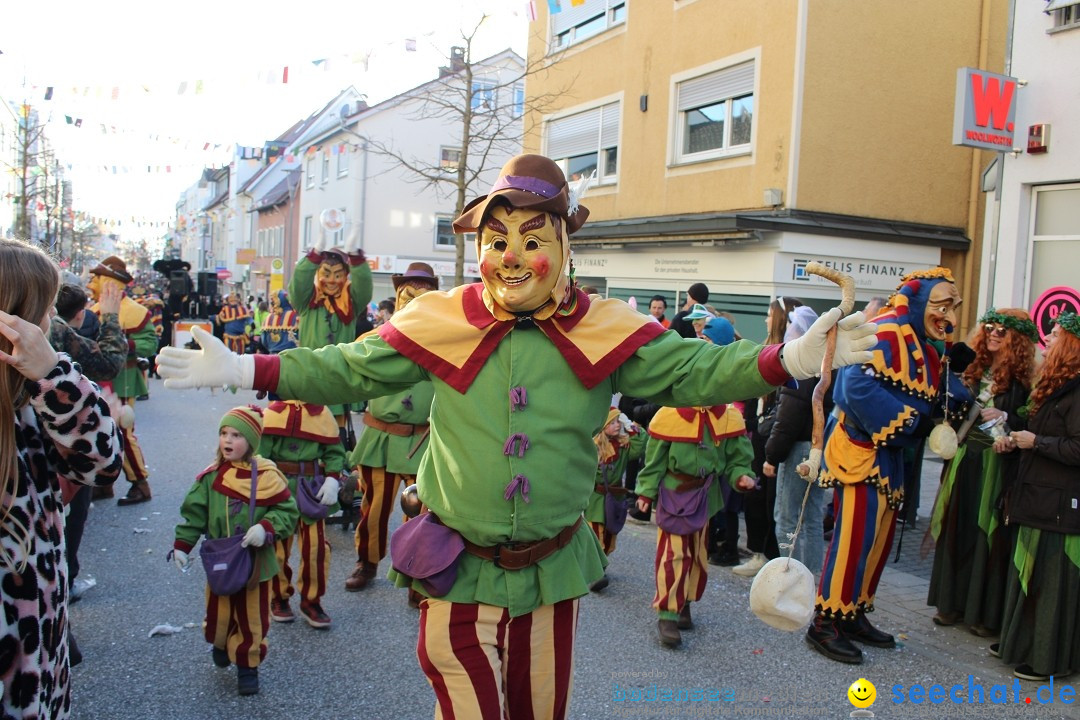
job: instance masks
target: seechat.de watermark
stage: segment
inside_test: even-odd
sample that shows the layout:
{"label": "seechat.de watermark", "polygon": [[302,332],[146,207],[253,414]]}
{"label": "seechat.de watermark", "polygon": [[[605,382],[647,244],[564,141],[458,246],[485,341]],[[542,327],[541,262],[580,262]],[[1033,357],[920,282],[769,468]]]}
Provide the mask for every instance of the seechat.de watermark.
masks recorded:
{"label": "seechat.de watermark", "polygon": [[896,684],[891,687],[891,703],[898,705],[943,705],[984,704],[1003,705],[1010,704],[1045,705],[1055,703],[1070,705],[1076,702],[1077,694],[1074,686],[1056,681],[1051,677],[1032,692],[1024,692],[1018,679],[1014,679],[1012,683],[983,684],[977,681],[974,676],[968,675],[967,682],[949,685],[937,684],[926,686],[919,684],[904,685]]}

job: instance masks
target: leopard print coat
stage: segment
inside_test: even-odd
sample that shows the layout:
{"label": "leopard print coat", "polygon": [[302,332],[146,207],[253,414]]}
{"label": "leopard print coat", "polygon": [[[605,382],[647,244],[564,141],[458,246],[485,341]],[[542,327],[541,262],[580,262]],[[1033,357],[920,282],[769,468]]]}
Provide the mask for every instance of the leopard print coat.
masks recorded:
{"label": "leopard print coat", "polygon": [[[0,680],[4,684],[0,715],[4,718],[66,718],[70,707],[70,684],[67,633],[67,570],[63,532],[63,511],[58,483],[59,475],[81,484],[111,484],[122,468],[122,437],[95,385],[83,376],[67,355],[60,353],[58,365],[40,382],[26,382],[30,402],[15,412],[18,480],[10,516],[31,530],[26,567],[20,572],[0,568],[0,595],[4,616],[0,628]],[[17,539],[9,532],[10,520],[0,530],[0,540],[6,553],[18,563],[24,558]]]}

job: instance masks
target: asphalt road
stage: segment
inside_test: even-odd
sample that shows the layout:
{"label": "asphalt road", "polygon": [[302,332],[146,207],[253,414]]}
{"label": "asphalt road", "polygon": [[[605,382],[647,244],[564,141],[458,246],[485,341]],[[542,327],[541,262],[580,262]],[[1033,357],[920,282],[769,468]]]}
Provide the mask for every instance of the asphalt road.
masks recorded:
{"label": "asphalt road", "polygon": [[[200,629],[204,600],[204,579],[198,563],[185,575],[165,560],[181,501],[196,473],[213,460],[218,419],[230,407],[256,401],[251,392],[167,391],[155,379],[149,401],[137,403],[137,430],[150,466],[154,497],[150,503],[120,509],[112,499],[94,503],[81,553],[83,572],[98,581],[71,610],[73,625],[86,660],[73,671],[74,719],[321,718],[431,718],[435,700],[414,655],[418,612],[407,608],[405,594],[382,577],[363,593],[345,593],[343,583],[354,562],[351,535],[334,526],[327,531],[333,546],[330,588],[323,605],[334,621],[329,631],[314,630],[300,620],[290,625],[271,624],[268,657],[260,669],[261,694],[243,699],[236,694],[236,671],[214,668]],[[655,527],[627,524],[609,568],[610,588],[581,601],[571,718],[644,717],[724,717],[841,718],[854,710],[847,697],[848,686],[863,676],[876,685],[878,698],[872,709],[879,718],[1061,718],[1066,705],[1039,705],[1033,684],[1014,685],[1010,675],[904,646],[892,651],[867,648],[867,663],[857,667],[832,663],[808,649],[801,633],[785,634],[765,626],[748,611],[749,580],[713,567],[704,599],[693,606],[696,629],[684,633],[684,646],[674,652],[658,645],[652,609]],[[969,684],[984,686],[986,704],[895,703],[899,686],[905,697],[915,683],[927,687],[962,684],[965,700]],[[697,698],[680,702],[634,701],[639,692],[649,698],[655,687]],[[913,635],[927,630],[925,618],[912,618],[911,627],[885,629]],[[185,628],[173,635],[147,637],[152,628],[163,623]],[[988,704],[994,683],[1006,687],[1007,704]],[[127,490],[126,480],[117,483],[117,497]]]}

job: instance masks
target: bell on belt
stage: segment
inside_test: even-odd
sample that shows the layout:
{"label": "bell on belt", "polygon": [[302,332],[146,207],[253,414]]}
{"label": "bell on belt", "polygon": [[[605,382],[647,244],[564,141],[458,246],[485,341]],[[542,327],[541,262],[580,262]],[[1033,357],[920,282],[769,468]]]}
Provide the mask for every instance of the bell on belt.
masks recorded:
{"label": "bell on belt", "polygon": [[418,496],[417,485],[414,483],[404,488],[400,496],[400,506],[403,513],[410,518],[414,518],[420,514],[422,506]]}

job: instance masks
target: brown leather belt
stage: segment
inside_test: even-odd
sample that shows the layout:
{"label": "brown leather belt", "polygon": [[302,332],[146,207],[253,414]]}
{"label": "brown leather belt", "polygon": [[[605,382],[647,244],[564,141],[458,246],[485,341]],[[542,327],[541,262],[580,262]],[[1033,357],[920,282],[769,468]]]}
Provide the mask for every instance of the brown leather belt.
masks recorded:
{"label": "brown leather belt", "polygon": [[517,543],[506,543],[488,547],[479,546],[463,538],[466,552],[486,560],[494,562],[495,566],[507,570],[520,570],[535,564],[567,545],[584,520],[580,516],[573,525],[565,527],[556,536],[540,541]]}
{"label": "brown leather belt", "polygon": [[363,414],[363,423],[367,426],[383,432],[398,436],[408,437],[418,433],[426,432],[429,428],[429,423],[418,424],[394,423],[388,423],[380,420],[374,417],[369,412]]}
{"label": "brown leather belt", "polygon": [[283,460],[275,460],[274,462],[278,469],[283,473],[292,475],[304,473],[314,474],[316,469],[323,470],[324,466],[318,461],[305,461],[302,463]]}
{"label": "brown leather belt", "polygon": [[678,480],[679,484],[675,489],[676,492],[686,492],[700,488],[705,485],[706,479],[697,476],[671,471],[667,473]]}
{"label": "brown leather belt", "polygon": [[594,491],[599,494],[611,494],[617,496],[624,496],[628,491],[626,487],[600,484],[594,484]]}

